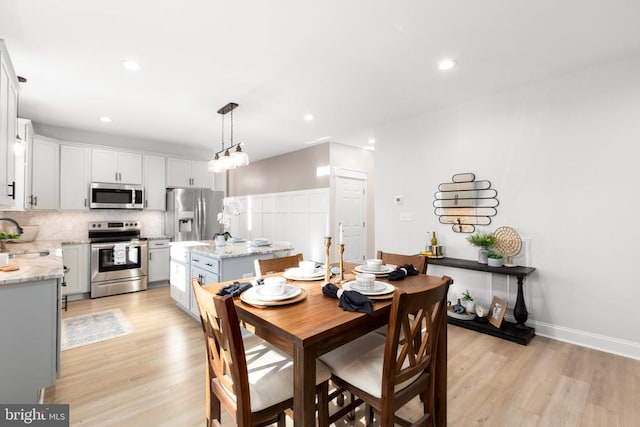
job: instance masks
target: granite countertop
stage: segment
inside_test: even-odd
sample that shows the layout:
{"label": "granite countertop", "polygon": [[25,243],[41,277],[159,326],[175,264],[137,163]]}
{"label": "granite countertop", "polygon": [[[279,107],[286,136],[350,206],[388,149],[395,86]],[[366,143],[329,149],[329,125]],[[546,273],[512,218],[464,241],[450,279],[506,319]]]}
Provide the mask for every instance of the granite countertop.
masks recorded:
{"label": "granite countertop", "polygon": [[[19,270],[8,272],[0,272],[0,286],[18,283],[37,281],[59,278],[64,276],[64,270],[62,258],[62,241],[35,241],[26,243],[7,243],[6,247],[10,255],[9,264],[18,264]],[[42,256],[33,252],[48,250],[50,255]],[[22,255],[24,256],[11,257],[11,255]]]}
{"label": "granite countertop", "polygon": [[229,243],[223,246],[216,246],[213,240],[200,241],[207,244],[204,246],[194,246],[188,249],[192,252],[220,259],[247,256],[257,254],[269,254],[277,251],[292,250],[293,248],[290,244],[277,242],[267,246],[259,246],[259,247],[250,245],[250,242],[244,242],[229,244]]}

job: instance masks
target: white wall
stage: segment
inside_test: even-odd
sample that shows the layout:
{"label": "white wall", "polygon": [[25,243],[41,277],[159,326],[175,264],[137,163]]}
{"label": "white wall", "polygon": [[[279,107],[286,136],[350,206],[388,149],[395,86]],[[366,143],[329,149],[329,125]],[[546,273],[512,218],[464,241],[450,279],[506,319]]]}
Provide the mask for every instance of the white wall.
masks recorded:
{"label": "white wall", "polygon": [[[640,359],[640,329],[634,302],[640,300],[640,281],[637,274],[640,206],[637,196],[640,185],[640,61],[640,56],[613,63],[590,68],[513,91],[444,110],[427,113],[376,130],[376,245],[380,250],[413,253],[424,248],[429,231],[436,230],[448,256],[475,259],[477,251],[464,240],[467,235],[453,233],[450,226],[440,224],[431,207],[438,183],[449,182],[454,173],[474,172],[476,179],[487,179],[498,192],[498,213],[490,226],[478,229],[492,230],[503,225],[513,226],[530,244],[528,258],[537,271],[524,285],[531,323],[538,333]],[[509,293],[510,309],[515,299],[514,280],[508,290],[505,278],[430,265],[429,274],[448,274],[455,279],[454,293],[470,288],[486,302],[492,294]],[[398,221],[401,212],[413,212],[413,221]],[[393,205],[394,195],[405,196],[404,205]]]}
{"label": "white wall", "polygon": [[230,235],[246,239],[267,238],[272,241],[287,241],[291,243],[294,249],[291,253],[303,253],[304,259],[324,262],[325,258],[324,240],[329,212],[329,188],[323,188],[235,197],[244,205],[240,215],[231,217]]}

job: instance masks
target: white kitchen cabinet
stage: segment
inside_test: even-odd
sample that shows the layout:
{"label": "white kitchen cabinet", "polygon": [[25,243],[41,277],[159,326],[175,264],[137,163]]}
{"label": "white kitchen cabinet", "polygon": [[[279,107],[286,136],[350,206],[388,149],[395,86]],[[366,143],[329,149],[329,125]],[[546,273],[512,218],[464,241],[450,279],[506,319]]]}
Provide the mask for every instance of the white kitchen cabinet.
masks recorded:
{"label": "white kitchen cabinet", "polygon": [[90,244],[62,244],[63,264],[69,269],[65,276],[64,281],[67,285],[62,287],[62,291],[63,295],[90,293]]}
{"label": "white kitchen cabinet", "polygon": [[185,159],[168,158],[167,163],[167,178],[166,187],[189,188],[213,188],[213,179],[212,175],[208,170],[208,162],[184,160]]}
{"label": "white kitchen cabinet", "polygon": [[[219,282],[219,260],[211,257],[205,256],[199,253],[191,253],[190,263],[191,269],[191,273],[189,279],[189,283],[194,278],[199,279],[201,284],[210,284]],[[192,315],[199,318],[199,313],[197,304],[193,290],[189,287],[190,295],[190,305],[189,310]]]}
{"label": "white kitchen cabinet", "polygon": [[92,149],[91,174],[91,180],[94,182],[113,183],[132,184],[142,184],[142,155],[138,153],[125,152],[103,149]]}
{"label": "white kitchen cabinet", "polygon": [[17,109],[19,85],[4,42],[0,38],[0,207],[5,208],[11,208],[15,207],[15,159],[14,146],[17,130]]}
{"label": "white kitchen cabinet", "polygon": [[15,156],[15,186],[16,194],[14,208],[16,210],[24,210],[27,205],[28,191],[31,187],[30,182],[30,178],[27,165],[34,135],[34,131],[33,126],[30,120],[18,118],[17,135],[21,149],[16,151]]}
{"label": "white kitchen cabinet", "polygon": [[169,239],[148,240],[148,282],[168,281],[170,278],[170,256]]}
{"label": "white kitchen cabinet", "polygon": [[213,178],[212,174],[208,170],[208,162],[192,161],[191,164],[191,170],[192,186],[202,188],[213,188]]}
{"label": "white kitchen cabinet", "polygon": [[90,164],[91,166],[91,149],[86,147],[66,145],[60,145],[60,209],[65,210],[88,210],[89,206],[89,190],[91,175]]}
{"label": "white kitchen cabinet", "polygon": [[0,287],[0,340],[2,347],[0,354],[0,402],[4,404],[37,405],[41,389],[53,386],[60,374],[60,333],[61,321],[59,308],[61,279],[48,279],[6,284]]}
{"label": "white kitchen cabinet", "polygon": [[35,136],[32,141],[31,147],[28,148],[30,159],[27,167],[30,178],[30,185],[27,192],[28,198],[27,208],[35,210],[54,210],[59,208],[59,144],[54,142],[49,141],[39,136]]}
{"label": "white kitchen cabinet", "polygon": [[143,155],[144,193],[144,209],[166,211],[166,198],[165,175],[165,158],[159,156]]}
{"label": "white kitchen cabinet", "polygon": [[172,256],[170,263],[170,296],[185,310],[189,311],[190,305],[190,298],[191,290],[187,287],[192,285],[190,285],[188,276],[189,270],[187,263],[176,260]]}

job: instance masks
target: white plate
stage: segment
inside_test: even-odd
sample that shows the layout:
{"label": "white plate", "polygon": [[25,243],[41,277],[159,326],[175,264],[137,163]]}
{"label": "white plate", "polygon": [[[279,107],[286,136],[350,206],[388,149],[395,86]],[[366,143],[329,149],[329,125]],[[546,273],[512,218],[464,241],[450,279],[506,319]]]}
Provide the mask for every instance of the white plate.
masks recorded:
{"label": "white plate", "polygon": [[354,268],[355,272],[363,273],[384,274],[388,274],[393,271],[396,269],[387,265],[383,265],[381,269],[379,270],[373,270],[369,269],[367,265],[359,265]]}
{"label": "white plate", "polygon": [[279,295],[269,295],[264,292],[264,285],[258,285],[260,286],[255,286],[249,289],[245,292],[249,298],[264,301],[279,301],[284,300],[295,297],[301,293],[301,288],[293,285],[286,285],[283,293]]}
{"label": "white plate", "polygon": [[295,280],[299,279],[303,280],[307,279],[312,279],[316,280],[319,278],[324,277],[324,269],[319,267],[314,269],[313,273],[311,275],[305,274],[298,268],[292,268],[285,270],[284,277],[288,279]]}
{"label": "white plate", "polygon": [[257,240],[253,240],[255,241],[251,241],[251,245],[256,246],[267,246],[271,245],[271,242],[267,241]]}
{"label": "white plate", "polygon": [[390,293],[394,291],[395,287],[392,285],[387,283],[375,281],[373,285],[377,288],[373,290],[361,290],[352,286],[355,284],[355,281],[350,281],[342,284],[342,288],[346,290],[353,290],[361,293],[365,295],[382,295]]}
{"label": "white plate", "polygon": [[357,280],[356,281],[352,281],[350,285],[351,289],[356,290],[360,292],[365,291],[376,292],[385,289],[384,283],[380,282],[374,282],[372,287],[369,289],[364,288],[360,287]]}

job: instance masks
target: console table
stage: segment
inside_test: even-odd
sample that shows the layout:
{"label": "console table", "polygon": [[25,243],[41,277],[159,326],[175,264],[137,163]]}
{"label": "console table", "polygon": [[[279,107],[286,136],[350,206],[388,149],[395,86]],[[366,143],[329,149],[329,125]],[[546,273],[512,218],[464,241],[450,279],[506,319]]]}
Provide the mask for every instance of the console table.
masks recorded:
{"label": "console table", "polygon": [[513,312],[517,323],[515,323],[504,320],[499,329],[487,322],[483,322],[476,319],[472,320],[460,320],[448,316],[448,323],[466,328],[515,342],[524,345],[528,344],[535,335],[535,329],[525,325],[528,315],[523,294],[523,288],[524,278],[533,272],[536,268],[519,266],[513,267],[491,267],[485,264],[481,264],[474,260],[470,260],[444,257],[446,258],[429,258],[428,263],[432,265],[437,265],[470,270],[499,274],[516,277],[518,285],[516,302]]}

